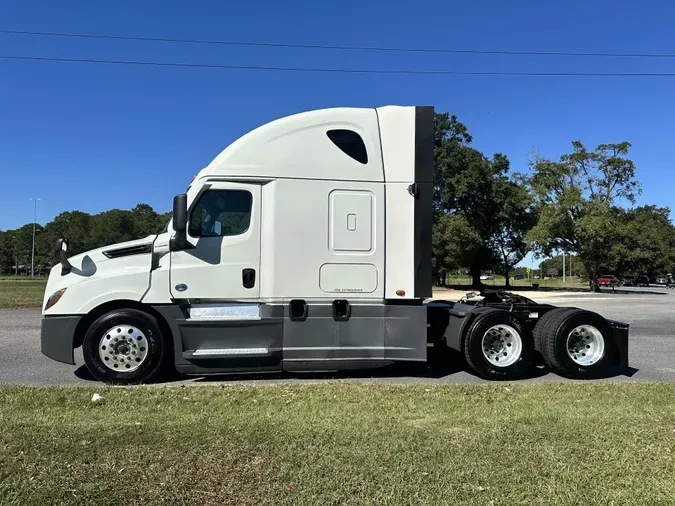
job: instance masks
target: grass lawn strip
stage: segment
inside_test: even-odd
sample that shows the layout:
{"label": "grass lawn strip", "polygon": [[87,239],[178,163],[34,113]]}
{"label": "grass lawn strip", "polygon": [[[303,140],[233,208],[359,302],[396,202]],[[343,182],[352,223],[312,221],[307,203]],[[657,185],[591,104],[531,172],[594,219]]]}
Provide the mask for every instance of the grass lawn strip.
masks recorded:
{"label": "grass lawn strip", "polygon": [[[286,386],[188,386],[123,388],[97,387],[0,387],[0,504],[251,504],[559,504],[675,504],[675,384],[626,383],[499,385],[379,385],[342,382]],[[103,394],[101,402],[90,401],[94,391]]]}
{"label": "grass lawn strip", "polygon": [[41,279],[37,280],[18,280],[0,279],[0,308],[40,308],[42,304],[46,284],[46,280]]}

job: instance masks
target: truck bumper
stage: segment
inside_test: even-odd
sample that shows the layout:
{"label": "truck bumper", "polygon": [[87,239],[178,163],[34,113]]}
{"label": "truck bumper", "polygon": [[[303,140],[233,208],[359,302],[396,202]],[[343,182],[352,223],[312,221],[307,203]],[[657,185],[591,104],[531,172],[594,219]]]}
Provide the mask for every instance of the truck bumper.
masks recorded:
{"label": "truck bumper", "polygon": [[628,351],[629,329],[629,325],[621,322],[608,320],[612,329],[616,348],[616,352],[613,364],[614,365],[622,367],[628,367],[629,365]]}
{"label": "truck bumper", "polygon": [[70,315],[66,316],[46,316],[42,318],[41,325],[41,350],[43,354],[52,359],[61,362],[74,365],[74,352],[73,347],[75,331],[82,316],[78,315]]}

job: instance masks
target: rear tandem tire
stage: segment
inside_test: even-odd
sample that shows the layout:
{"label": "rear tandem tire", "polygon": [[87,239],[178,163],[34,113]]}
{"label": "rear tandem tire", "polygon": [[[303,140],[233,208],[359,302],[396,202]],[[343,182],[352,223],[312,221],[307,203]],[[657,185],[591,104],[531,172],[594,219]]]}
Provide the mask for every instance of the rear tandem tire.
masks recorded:
{"label": "rear tandem tire", "polygon": [[543,359],[549,369],[562,376],[574,379],[584,379],[597,378],[602,376],[611,362],[615,343],[611,328],[606,320],[597,313],[576,308],[558,308],[548,313],[535,327],[535,338]]}
{"label": "rear tandem tire", "polygon": [[160,371],[165,361],[166,348],[156,319],[147,313],[134,309],[120,309],[111,311],[99,317],[86,332],[82,345],[83,357],[88,370],[96,379],[105,383],[118,384],[135,384],[148,382]]}
{"label": "rear tandem tire", "polygon": [[566,307],[558,307],[549,311],[542,316],[536,324],[533,330],[535,350],[539,352],[543,359],[544,351],[543,340],[542,338],[551,322],[557,315],[577,309],[578,308]]}
{"label": "rear tandem tire", "polygon": [[[467,363],[480,377],[490,380],[513,380],[522,377],[530,367],[534,348],[533,338],[519,319],[509,312],[492,308],[484,308],[476,317],[469,327],[465,336],[463,350]],[[492,362],[487,358],[484,347],[488,343],[483,339],[488,339],[491,332],[499,339],[505,337],[503,350],[507,355],[493,352]],[[500,357],[507,361],[505,366],[497,365]],[[517,353],[508,357],[508,353]]]}

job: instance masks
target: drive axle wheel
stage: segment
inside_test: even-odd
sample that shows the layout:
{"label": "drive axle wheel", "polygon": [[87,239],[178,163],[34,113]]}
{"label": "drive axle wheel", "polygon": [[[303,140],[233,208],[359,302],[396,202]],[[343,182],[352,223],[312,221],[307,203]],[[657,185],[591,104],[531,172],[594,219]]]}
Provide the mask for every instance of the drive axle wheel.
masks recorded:
{"label": "drive axle wheel", "polygon": [[522,353],[522,339],[519,333],[516,329],[509,325],[500,324],[489,328],[484,334],[482,342],[484,358],[491,364],[496,367],[507,367],[518,361]]}
{"label": "drive axle wheel", "polygon": [[600,361],[604,355],[605,349],[605,344],[604,337],[598,329],[590,325],[580,325],[572,330],[567,338],[567,349],[569,357],[577,364],[581,366],[590,366]]}
{"label": "drive axle wheel", "polygon": [[499,380],[507,380],[516,379],[522,376],[530,366],[534,346],[532,337],[518,319],[510,313],[492,308],[478,314],[475,320],[470,326],[465,337],[464,346],[464,354],[468,364],[478,375],[486,379]]}
{"label": "drive axle wheel", "polygon": [[556,373],[566,377],[579,379],[599,377],[603,374],[607,366],[611,363],[614,340],[611,328],[605,319],[596,313],[579,309],[573,308],[558,311],[544,322],[543,318],[535,328],[535,334],[538,338],[542,356],[547,366]]}
{"label": "drive axle wheel", "polygon": [[83,342],[83,356],[88,369],[95,378],[106,383],[128,384],[141,383],[148,381],[157,373],[163,362],[165,348],[156,319],[147,313],[133,309],[121,309],[112,311],[101,316],[88,329]]}

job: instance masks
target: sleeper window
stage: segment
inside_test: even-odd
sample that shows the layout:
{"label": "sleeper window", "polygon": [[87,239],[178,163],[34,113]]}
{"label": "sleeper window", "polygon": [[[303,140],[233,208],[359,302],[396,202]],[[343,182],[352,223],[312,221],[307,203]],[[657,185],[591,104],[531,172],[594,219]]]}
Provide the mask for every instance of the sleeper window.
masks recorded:
{"label": "sleeper window", "polygon": [[252,204],[252,194],[245,190],[206,190],[201,196],[192,211],[189,226],[189,234],[194,237],[213,237],[232,236],[242,234],[248,230],[250,224]]}
{"label": "sleeper window", "polygon": [[350,157],[362,164],[368,164],[368,159],[365,143],[359,134],[353,131],[344,129],[337,129],[335,130],[329,130],[327,133],[328,138],[341,150]]}

